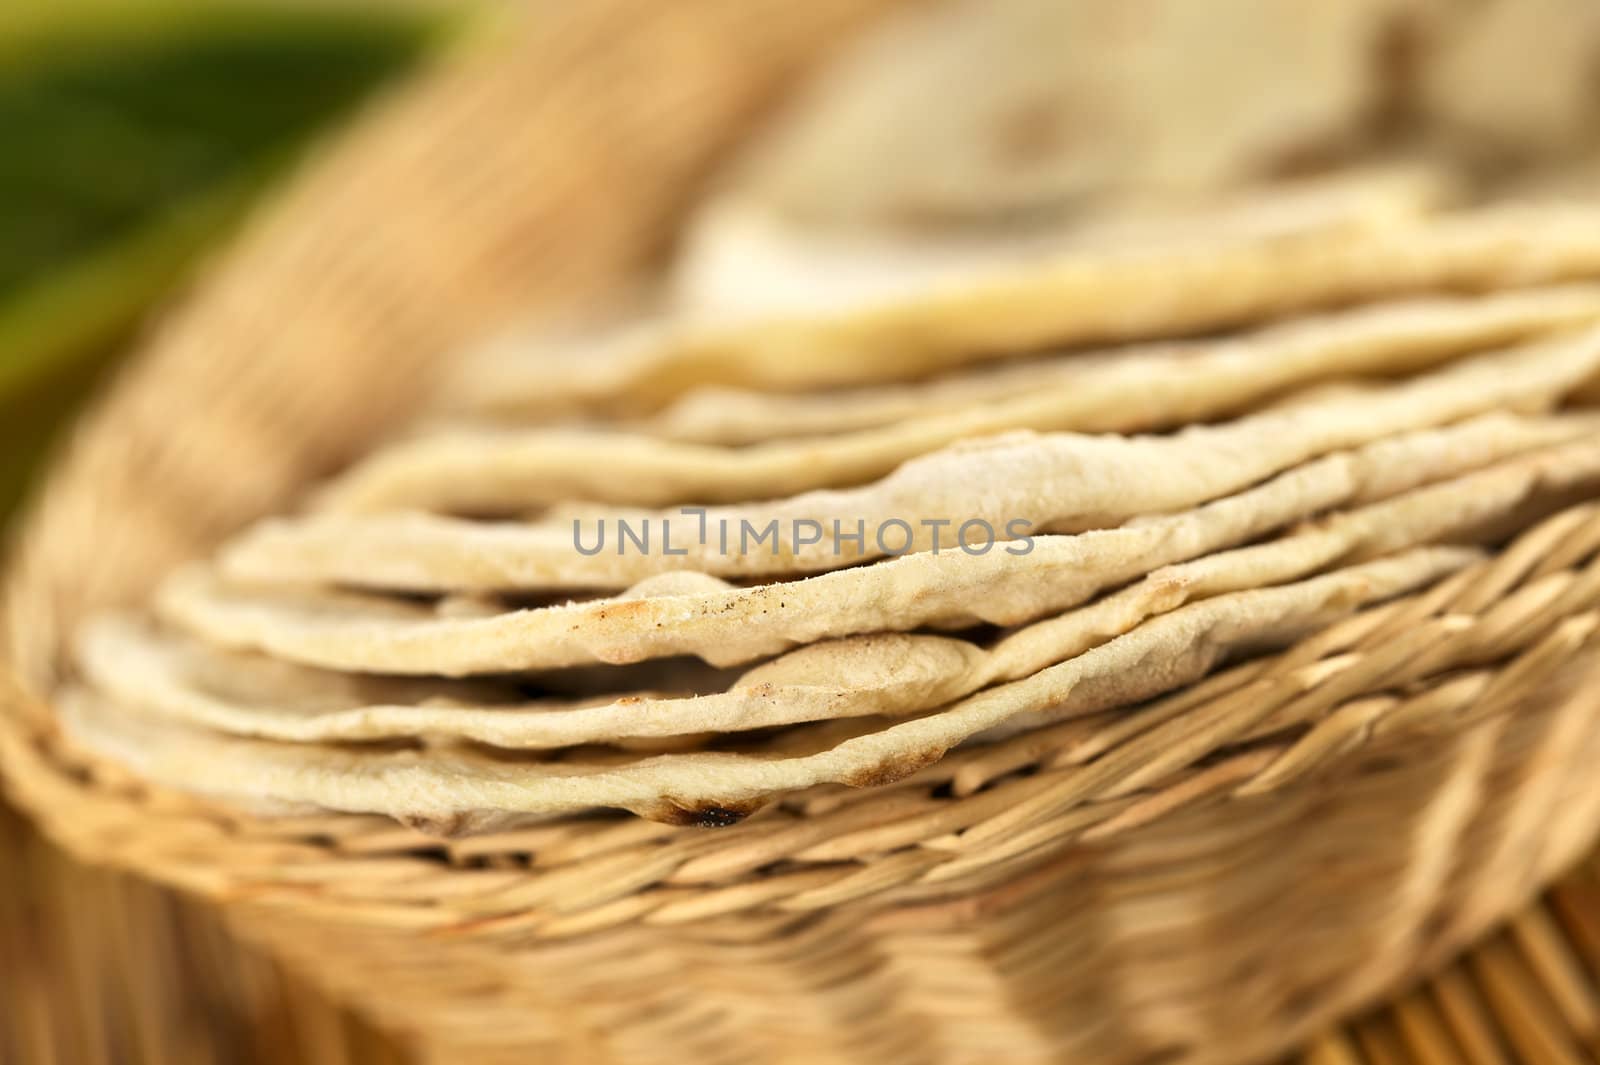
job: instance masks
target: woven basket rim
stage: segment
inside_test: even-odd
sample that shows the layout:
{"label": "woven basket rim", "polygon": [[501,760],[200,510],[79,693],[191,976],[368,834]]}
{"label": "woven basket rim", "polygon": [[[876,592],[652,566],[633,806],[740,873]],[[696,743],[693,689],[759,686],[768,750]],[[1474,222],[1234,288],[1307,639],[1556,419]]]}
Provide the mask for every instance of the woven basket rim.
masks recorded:
{"label": "woven basket rim", "polygon": [[[99,806],[95,820],[141,826],[140,857],[168,878],[269,899],[303,902],[308,882],[320,884],[318,904],[358,921],[403,922],[457,935],[497,934],[507,920],[529,937],[559,938],[631,921],[671,924],[748,911],[805,913],[847,904],[942,905],[1035,865],[1043,854],[1097,845],[1200,804],[1333,787],[1378,743],[1387,750],[1432,742],[1518,708],[1553,675],[1581,661],[1600,635],[1600,505],[1565,509],[1522,535],[1507,549],[1427,589],[1366,609],[1269,658],[1248,660],[1153,705],[1155,713],[1071,721],[987,747],[959,750],[903,783],[875,789],[826,789],[807,805],[775,804],[773,814],[704,833],[621,817],[557,819],[503,832],[446,840],[378,817],[335,813],[267,819],[148,784],[72,746],[38,700],[13,680],[8,698],[26,712],[7,716],[0,753],[20,798],[38,810],[71,802],[79,823],[68,829],[45,819],[72,849],[100,858],[83,838],[106,838],[107,825],[89,826],[84,807]],[[541,864],[512,874],[485,874],[477,858],[532,853]],[[412,875],[419,886],[371,900],[361,885],[374,874],[384,884]],[[194,831],[214,837],[217,850],[195,863]],[[558,911],[531,918],[538,899],[560,891]]]}

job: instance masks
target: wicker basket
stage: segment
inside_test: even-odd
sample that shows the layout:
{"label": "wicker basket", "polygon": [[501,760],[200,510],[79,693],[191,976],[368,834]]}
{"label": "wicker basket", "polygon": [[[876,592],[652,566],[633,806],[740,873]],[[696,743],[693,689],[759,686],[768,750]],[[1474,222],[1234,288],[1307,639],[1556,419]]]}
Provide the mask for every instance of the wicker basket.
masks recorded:
{"label": "wicker basket", "polygon": [[1277,656],[1242,665],[1166,702],[1138,728],[1072,723],[996,749],[959,753],[897,786],[784,803],[732,828],[699,831],[599,815],[446,844],[367,816],[256,820],[154,788],[74,751],[55,730],[48,700],[65,673],[64,638],[86,610],[139,597],[161,573],[354,455],[425,396],[442,352],[540,301],[578,300],[649,264],[711,166],[816,53],[893,0],[706,0],[681,6],[605,0],[483,43],[370,118],[307,175],[165,331],[78,435],[28,524],[8,583],[8,650],[18,673],[0,741],[9,786],[55,838],[83,857],[116,864],[221,901],[239,929],[445,1062],[530,1061],[947,1061],[1234,1062],[1267,1056],[1443,960],[1578,860],[1600,827],[1599,752],[1600,509],[1577,505],[1544,520],[1499,556],[1428,591],[1363,613]]}

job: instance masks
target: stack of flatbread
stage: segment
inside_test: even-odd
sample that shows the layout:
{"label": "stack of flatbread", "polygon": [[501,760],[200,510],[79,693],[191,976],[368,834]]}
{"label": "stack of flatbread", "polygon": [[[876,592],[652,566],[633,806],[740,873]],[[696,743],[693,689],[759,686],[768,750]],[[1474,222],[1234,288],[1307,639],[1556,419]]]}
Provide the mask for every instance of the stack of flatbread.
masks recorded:
{"label": "stack of flatbread", "polygon": [[[387,814],[438,833],[481,830],[524,819],[626,810],[657,821],[730,824],[780,796],[820,787],[888,784],[952,752],[1085,716],[1123,711],[1472,565],[1551,511],[1600,489],[1600,209],[1565,200],[1451,206],[1461,169],[1411,161],[1311,179],[1238,182],[1284,130],[1341,130],[1373,106],[1355,51],[1372,47],[1378,12],[1457,7],[1445,0],[1309,5],[1278,45],[1251,49],[1302,74],[1299,105],[1256,84],[1242,113],[1222,80],[1197,96],[1191,78],[1159,107],[1106,105],[1096,155],[1057,152],[1080,82],[1118,100],[1132,78],[1157,102],[1163,68],[1118,20],[1146,3],[948,5],[923,25],[898,25],[843,59],[808,111],[791,118],[694,222],[676,272],[651,295],[604,316],[492,345],[465,361],[432,412],[408,433],[315,490],[299,513],[260,522],[207,561],[172,574],[147,613],[97,619],[80,634],[77,684],[61,702],[75,741],[168,786],[271,812],[311,809]],[[1444,35],[1444,76],[1493,61],[1472,30]],[[903,164],[840,175],[832,165],[893,132],[900,147],[880,156]],[[1236,123],[1177,119],[1169,136],[1134,121],[1209,101]],[[1031,63],[1027,43],[1055,35],[1104,61]],[[962,98],[914,111],[947,127],[944,140],[894,103],[960,84]],[[1142,195],[1168,173],[1205,179],[1205,196]],[[985,224],[905,230],[907,216],[989,213]],[[1199,37],[1193,53],[1226,70],[1238,35]],[[1006,170],[960,139],[1009,132]],[[1252,25],[1284,5],[1231,0],[1217,9]],[[986,48],[1006,78],[951,77]],[[806,213],[837,208],[827,224],[800,225]]]}
{"label": "stack of flatbread", "polygon": [[159,782],[264,808],[379,812],[443,830],[479,829],[517,818],[620,808],[657,820],[731,822],[779,795],[829,783],[868,787],[894,781],[955,749],[1138,703],[1195,681],[1227,659],[1279,646],[1356,610],[1444,579],[1547,511],[1600,484],[1600,413],[1582,404],[1600,361],[1600,211],[1566,205],[1437,210],[1416,181],[1361,176],[1218,209],[1214,226],[1192,218],[1180,237],[1004,255],[830,309],[723,321],[676,312],[534,347],[499,347],[469,362],[433,417],[320,488],[302,513],[265,521],[164,583],[150,615],[102,618],[81,634],[81,681],[64,706],[75,739]]}

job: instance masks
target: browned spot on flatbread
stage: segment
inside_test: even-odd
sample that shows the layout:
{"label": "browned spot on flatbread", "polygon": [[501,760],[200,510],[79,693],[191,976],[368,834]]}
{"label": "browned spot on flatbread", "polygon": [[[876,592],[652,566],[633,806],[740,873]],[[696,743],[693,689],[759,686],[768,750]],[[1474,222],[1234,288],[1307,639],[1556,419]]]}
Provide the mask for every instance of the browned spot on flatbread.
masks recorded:
{"label": "browned spot on flatbread", "polygon": [[994,161],[1005,166],[1027,166],[1038,165],[1060,155],[1066,145],[1066,121],[1059,102],[1045,97],[1021,102],[1001,115],[995,125],[991,148]]}
{"label": "browned spot on flatbread", "polygon": [[948,747],[939,746],[917,751],[906,752],[852,775],[844,780],[848,786],[862,788],[879,787],[894,783],[907,777],[933,763],[943,756]]}
{"label": "browned spot on flatbread", "polygon": [[464,812],[441,816],[416,814],[398,816],[396,819],[402,824],[423,835],[438,838],[453,838],[468,834],[475,820],[472,814]]}
{"label": "browned spot on flatbread", "polygon": [[766,804],[765,800],[759,799],[713,803],[685,803],[667,796],[660,803],[635,811],[638,815],[654,821],[686,827],[723,828],[738,824]]}

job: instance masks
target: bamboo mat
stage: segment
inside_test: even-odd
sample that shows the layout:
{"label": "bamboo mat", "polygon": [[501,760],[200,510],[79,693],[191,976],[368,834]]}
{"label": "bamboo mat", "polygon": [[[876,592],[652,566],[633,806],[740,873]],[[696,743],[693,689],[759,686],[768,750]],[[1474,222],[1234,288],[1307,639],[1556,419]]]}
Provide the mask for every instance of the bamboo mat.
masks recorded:
{"label": "bamboo mat", "polygon": [[1318,1041],[1302,1058],[1306,1065],[1569,1065],[1600,1062],[1600,858],[1592,857],[1506,926],[1432,980]]}

